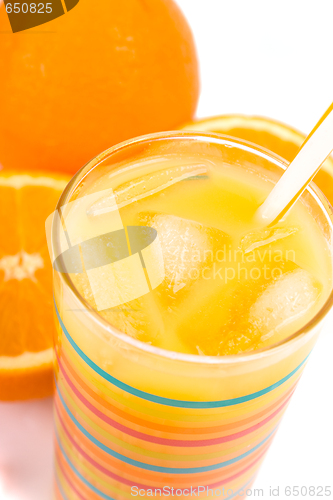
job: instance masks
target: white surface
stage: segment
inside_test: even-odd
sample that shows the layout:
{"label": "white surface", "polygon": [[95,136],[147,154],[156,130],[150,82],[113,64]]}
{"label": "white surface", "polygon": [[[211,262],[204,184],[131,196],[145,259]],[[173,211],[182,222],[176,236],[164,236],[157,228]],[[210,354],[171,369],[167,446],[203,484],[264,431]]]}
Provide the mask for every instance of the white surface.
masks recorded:
{"label": "white surface", "polygon": [[51,500],[52,464],[53,424],[52,419],[52,398],[39,401],[34,401],[22,403],[0,403],[0,500]]}
{"label": "white surface", "polygon": [[198,110],[198,117],[210,115],[233,113],[251,114],[269,116],[291,125],[308,134],[332,101],[333,95],[332,36],[333,4],[331,0],[176,0],[188,19],[196,39],[201,66],[202,92]]}
{"label": "white surface", "polygon": [[[288,123],[308,133],[332,100],[333,78],[332,59],[333,37],[333,0],[270,0],[178,0],[194,31],[201,63],[202,92],[197,116],[231,113],[266,115]],[[264,488],[264,500],[270,498],[268,488],[280,486],[279,499],[288,500],[283,491],[285,486],[331,486],[333,500],[333,406],[332,402],[333,368],[333,314],[311,358],[256,483],[255,488]],[[19,404],[0,404],[0,500],[49,500],[52,471],[52,417],[51,400]],[[307,499],[320,498],[307,495],[299,498]]]}

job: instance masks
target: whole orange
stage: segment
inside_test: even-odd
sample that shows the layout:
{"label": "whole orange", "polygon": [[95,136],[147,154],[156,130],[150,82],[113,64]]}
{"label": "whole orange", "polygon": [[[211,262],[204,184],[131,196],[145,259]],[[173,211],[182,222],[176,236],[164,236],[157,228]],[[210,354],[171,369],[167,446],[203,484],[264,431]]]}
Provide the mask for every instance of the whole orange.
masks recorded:
{"label": "whole orange", "polygon": [[172,0],[80,0],[76,7],[61,17],[41,26],[14,34],[11,31],[4,4],[0,4],[0,162],[5,168],[30,170],[34,169],[60,171],[73,173],[93,157],[112,145],[131,137],[151,132],[172,129],[191,119],[196,109],[199,91],[198,63],[192,33],[182,13]]}

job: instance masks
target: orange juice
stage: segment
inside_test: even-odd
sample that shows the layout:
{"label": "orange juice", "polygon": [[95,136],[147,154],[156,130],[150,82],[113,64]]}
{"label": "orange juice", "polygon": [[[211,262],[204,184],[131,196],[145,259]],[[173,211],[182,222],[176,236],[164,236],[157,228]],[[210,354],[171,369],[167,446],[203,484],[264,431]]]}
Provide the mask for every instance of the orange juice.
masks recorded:
{"label": "orange juice", "polygon": [[181,133],[178,137],[170,134],[152,136],[120,145],[95,159],[76,176],[63,196],[53,223],[54,288],[57,319],[55,420],[56,424],[56,498],[67,499],[131,498],[135,496],[167,496],[167,487],[172,487],[185,497],[192,487],[201,498],[207,496],[206,487],[223,498],[244,498],[254,479],[316,340],[321,322],[331,302],[332,277],[331,220],[324,196],[308,189],[289,213],[277,225],[259,230],[253,222],[253,215],[283,171],[281,161],[243,143],[206,135]]}
{"label": "orange juice", "polygon": [[[264,347],[282,340],[305,325],[320,309],[327,299],[331,288],[331,264],[328,246],[317,225],[303,204],[299,203],[284,220],[271,227],[259,230],[253,221],[255,211],[269,193],[272,184],[250,172],[234,172],[232,168],[225,169],[222,161],[197,157],[190,162],[188,158],[175,157],[162,161],[158,156],[132,170],[111,175],[107,173],[86,190],[86,195],[111,188],[120,207],[119,212],[124,227],[141,226],[157,230],[160,246],[150,258],[160,260],[166,275],[159,285],[137,299],[112,307],[104,307],[100,313],[110,324],[126,334],[160,348],[192,354],[216,356],[235,354]],[[72,276],[74,283],[82,295],[94,308],[101,293],[104,297],[115,292],[105,287],[105,273],[95,280],[92,291],[86,272]],[[91,220],[98,219],[98,207],[106,202],[102,196],[89,207]],[[109,232],[106,214],[100,229],[102,234]],[[120,287],[128,286],[121,280]],[[130,271],[127,279],[133,279]]]}

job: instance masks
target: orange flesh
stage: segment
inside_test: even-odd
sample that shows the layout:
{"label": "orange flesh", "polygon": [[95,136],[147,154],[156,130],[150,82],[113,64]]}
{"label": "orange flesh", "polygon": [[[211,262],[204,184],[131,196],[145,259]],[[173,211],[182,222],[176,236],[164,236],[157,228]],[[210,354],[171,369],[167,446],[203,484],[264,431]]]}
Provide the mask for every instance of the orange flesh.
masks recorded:
{"label": "orange flesh", "polygon": [[55,329],[54,325],[52,295],[52,269],[45,236],[45,219],[53,212],[60,194],[68,179],[41,175],[23,175],[17,176],[1,174],[0,179],[0,351],[0,399],[25,399],[29,397],[41,397],[52,393],[52,355],[51,351]]}

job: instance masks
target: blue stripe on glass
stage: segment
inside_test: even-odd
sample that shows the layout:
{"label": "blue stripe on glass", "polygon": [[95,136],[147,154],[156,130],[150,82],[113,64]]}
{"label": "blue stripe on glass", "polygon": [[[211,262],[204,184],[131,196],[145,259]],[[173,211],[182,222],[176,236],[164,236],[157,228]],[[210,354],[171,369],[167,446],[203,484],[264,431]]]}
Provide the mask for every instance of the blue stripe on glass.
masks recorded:
{"label": "blue stripe on glass", "polygon": [[226,407],[244,403],[258,398],[272,391],[280,386],[290,379],[306,362],[309,356],[309,355],[303,360],[301,364],[285,377],[274,384],[264,389],[246,396],[225,400],[218,401],[198,402],[176,400],[154,395],[132,387],[120,381],[103,370],[97,365],[85,354],[83,352],[74,341],[67,330],[59,314],[55,301],[54,300],[56,314],[62,329],[67,339],[76,352],[85,362],[91,368],[103,378],[120,389],[134,396],[151,402],[167,406],[176,407],[196,409],[206,409]]}
{"label": "blue stripe on glass", "polygon": [[277,428],[277,427],[261,442],[250,450],[239,456],[224,462],[208,466],[189,468],[177,468],[156,466],[137,461],[127,457],[111,449],[99,441],[86,430],[78,421],[74,416],[65,402],[57,384],[56,385],[57,393],[69,417],[76,426],[87,438],[99,448],[111,456],[127,464],[143,469],[156,472],[172,474],[192,474],[213,471],[229,466],[249,456],[261,447],[273,435]]}
{"label": "blue stripe on glass", "polygon": [[[71,461],[64,449],[61,443],[59,436],[56,431],[56,437],[58,444],[65,459],[69,466],[72,470],[81,480],[81,481],[104,499],[107,500],[114,500],[113,498],[105,494],[99,490],[88,481],[83,476],[77,469]],[[254,478],[253,476],[244,486],[234,493],[224,499],[226,500],[230,500],[236,496],[247,488],[253,480]],[[135,484],[131,485],[135,487]],[[151,488],[154,489],[154,487]]]}
{"label": "blue stripe on glass", "polygon": [[68,464],[73,471],[79,478],[82,482],[98,495],[105,500],[115,500],[114,498],[110,496],[105,494],[99,490],[84,478],[84,477],[75,467],[70,460],[65,451],[60,441],[60,439],[57,433],[58,432],[55,433],[57,441],[62,453],[66,460]]}
{"label": "blue stripe on glass", "polygon": [[[68,498],[65,493],[60,482],[60,479],[56,470],[54,472],[55,480],[57,484],[59,490],[63,499],[64,500],[68,500]],[[56,438],[58,439],[58,437],[56,434]],[[60,446],[60,443],[59,444]]]}

